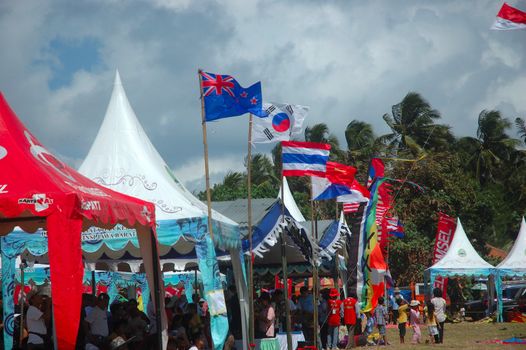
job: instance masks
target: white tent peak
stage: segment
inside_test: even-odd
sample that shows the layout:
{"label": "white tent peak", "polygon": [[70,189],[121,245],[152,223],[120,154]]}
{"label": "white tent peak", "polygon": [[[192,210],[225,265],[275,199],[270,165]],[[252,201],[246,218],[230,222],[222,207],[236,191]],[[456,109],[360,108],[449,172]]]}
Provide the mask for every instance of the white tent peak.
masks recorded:
{"label": "white tent peak", "polygon": [[[298,207],[297,204],[294,199],[289,187],[286,177],[283,177],[284,196],[284,200],[285,206],[295,221],[300,222],[304,222],[306,221]],[[277,198],[281,199],[281,187]]]}
{"label": "white tent peak", "polygon": [[457,225],[452,242],[443,258],[431,267],[431,269],[435,268],[448,269],[482,269],[493,268],[493,266],[484,260],[475,250],[469,240],[465,232],[459,219],[457,219]]}
{"label": "white tent peak", "polygon": [[115,74],[114,85],[122,85],[121,79],[120,76],[118,69],[116,69]]}
{"label": "white tent peak", "polygon": [[524,269],[526,266],[526,222],[523,216],[521,223],[519,233],[516,239],[512,248],[506,257],[496,268],[509,269]]}
{"label": "white tent peak", "polygon": [[[158,220],[173,220],[207,216],[207,207],[182,185],[154,147],[137,118],[129,102],[117,70],[111,98],[102,125],[88,154],[78,171],[98,183],[113,190],[152,202],[156,205],[156,216]],[[214,211],[212,217],[217,220],[232,225],[237,224],[233,221]]]}

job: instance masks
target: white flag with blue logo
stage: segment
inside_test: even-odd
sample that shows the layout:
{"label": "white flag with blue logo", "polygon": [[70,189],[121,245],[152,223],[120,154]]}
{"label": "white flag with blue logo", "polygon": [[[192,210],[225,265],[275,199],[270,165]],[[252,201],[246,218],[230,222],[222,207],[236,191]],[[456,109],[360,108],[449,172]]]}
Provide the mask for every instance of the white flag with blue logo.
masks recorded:
{"label": "white flag with blue logo", "polygon": [[289,141],[292,137],[297,136],[302,134],[303,124],[305,118],[310,108],[305,106],[276,103],[263,103],[263,108],[269,116],[261,118],[254,118],[252,126],[252,143],[271,143],[283,141]]}

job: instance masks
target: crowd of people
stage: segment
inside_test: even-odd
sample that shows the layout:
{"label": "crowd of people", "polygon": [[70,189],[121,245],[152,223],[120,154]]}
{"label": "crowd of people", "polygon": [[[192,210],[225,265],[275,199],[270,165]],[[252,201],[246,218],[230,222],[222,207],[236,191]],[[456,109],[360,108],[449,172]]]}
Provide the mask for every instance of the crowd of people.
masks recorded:
{"label": "crowd of people", "polygon": [[[319,334],[316,346],[320,349],[334,350],[361,345],[389,345],[386,332],[387,325],[391,323],[398,326],[399,340],[400,344],[404,344],[408,328],[412,331],[411,344],[427,343],[438,344],[443,343],[444,331],[444,323],[446,319],[446,302],[440,289],[434,289],[433,298],[423,305],[417,300],[406,301],[397,288],[387,304],[383,296],[377,299],[377,306],[372,310],[361,312],[355,294],[342,299],[336,288],[322,290],[318,302],[318,314]],[[285,300],[282,290],[278,289],[272,293],[262,292],[256,304],[256,338],[265,338],[274,337],[277,331],[286,331]],[[302,287],[299,296],[293,295],[289,302],[292,330],[301,330],[307,343],[314,343],[314,303],[312,295],[306,287]],[[340,339],[340,326],[345,326],[348,335]],[[425,328],[429,337],[424,337],[421,326]],[[377,337],[373,337],[373,333],[377,333]]]}
{"label": "crowd of people", "polygon": [[[405,343],[407,328],[412,332],[411,343],[443,343],[446,305],[440,289],[433,290],[434,297],[422,306],[417,300],[406,301],[397,288],[388,300],[380,297],[374,310],[361,311],[355,294],[343,299],[336,288],[322,290],[317,305],[319,330],[316,345],[318,349],[333,350],[361,345],[389,345],[385,328],[391,323],[398,325],[399,343]],[[109,295],[102,293],[97,296],[84,293],[81,314],[81,323],[77,340],[77,350],[152,349],[157,348],[157,332],[153,304],[149,303],[146,312],[139,310],[137,300],[115,301],[109,305]],[[202,350],[212,347],[210,324],[210,315],[206,301],[195,293],[189,301],[184,293],[165,300],[165,310],[168,322],[169,336],[168,350]],[[51,297],[32,292],[27,298],[28,302],[24,315],[24,327],[20,333],[20,322],[16,323],[15,335],[23,334],[24,341],[21,347],[30,350],[44,350],[53,348],[52,340]],[[271,292],[262,292],[254,304],[256,338],[274,338],[279,331],[286,331],[286,299],[281,288]],[[314,343],[314,298],[307,287],[301,287],[299,295],[293,295],[288,301],[291,314],[291,325],[293,330],[302,331],[307,343]],[[234,339],[241,339],[241,309],[236,290],[232,285],[225,293],[230,333],[225,346],[228,350],[234,346]],[[340,326],[345,326],[348,336],[340,337]]]}
{"label": "crowd of people", "polygon": [[[157,349],[158,340],[153,303],[149,302],[146,312],[140,311],[138,303],[135,299],[117,299],[110,304],[110,299],[107,293],[101,293],[97,296],[90,294],[83,294],[80,325],[77,338],[76,350],[114,350]],[[210,326],[210,315],[206,301],[195,293],[189,301],[184,293],[165,299],[165,308],[168,324],[169,335],[168,350],[200,350],[212,348],[212,342]],[[41,350],[53,349],[53,332],[52,325],[51,298],[44,294],[33,291],[26,296],[27,305],[23,308],[23,317],[16,317],[14,336],[14,349]],[[241,328],[239,300],[234,286],[226,292],[229,316],[231,335],[226,343],[225,348],[233,347],[234,336],[241,338]],[[17,305],[15,312],[22,312],[20,305]],[[23,318],[23,329],[19,327]]]}

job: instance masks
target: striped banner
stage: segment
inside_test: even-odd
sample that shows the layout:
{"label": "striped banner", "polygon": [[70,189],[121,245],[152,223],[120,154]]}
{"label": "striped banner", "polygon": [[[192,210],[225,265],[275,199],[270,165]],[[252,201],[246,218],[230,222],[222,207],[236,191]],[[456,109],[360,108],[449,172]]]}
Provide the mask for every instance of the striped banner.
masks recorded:
{"label": "striped banner", "polygon": [[329,157],[331,146],[328,144],[308,142],[288,141],[282,141],[282,176],[315,176],[324,177],[326,173],[326,165]]}

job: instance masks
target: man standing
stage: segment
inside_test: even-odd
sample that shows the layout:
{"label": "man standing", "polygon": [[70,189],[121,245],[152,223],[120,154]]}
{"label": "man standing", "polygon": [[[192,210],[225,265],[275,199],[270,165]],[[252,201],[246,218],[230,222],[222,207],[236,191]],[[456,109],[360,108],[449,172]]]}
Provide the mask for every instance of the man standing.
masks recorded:
{"label": "man standing", "polygon": [[89,343],[99,348],[103,346],[105,338],[109,335],[108,320],[108,315],[107,311],[109,300],[109,296],[105,293],[101,293],[98,297],[96,306],[92,310],[86,317],[85,321],[89,327],[88,337]]}
{"label": "man standing", "polygon": [[392,321],[393,325],[399,323],[397,322],[399,314],[399,307],[398,300],[405,300],[402,295],[401,296],[400,290],[397,286],[394,290],[394,295],[391,295],[390,300],[390,302],[392,310],[393,318],[392,316]]}
{"label": "man standing", "polygon": [[312,294],[310,294],[307,286],[300,287],[300,296],[298,300],[302,312],[301,319],[302,327],[305,339],[309,342],[313,342],[314,338],[313,319],[314,307]]}
{"label": "man standing", "polygon": [[329,295],[330,298],[328,302],[329,309],[328,324],[327,349],[331,350],[338,350],[339,333],[339,329],[341,322],[341,311],[342,301],[338,298],[339,296],[338,290],[336,288],[332,288]]}
{"label": "man standing", "polygon": [[356,325],[357,319],[356,314],[357,316],[356,308],[357,300],[354,295],[350,295],[349,297],[345,298],[343,302],[344,308],[344,322],[347,328],[348,332],[348,338],[347,349],[355,346],[354,341],[354,335],[355,331],[354,330]]}
{"label": "man standing", "polygon": [[51,313],[51,303],[48,298],[44,303],[42,295],[35,294],[29,298],[30,305],[27,311],[26,320],[29,335],[28,337],[27,348],[30,350],[36,350],[45,349],[50,345],[45,343],[49,340],[46,324],[49,322]]}

